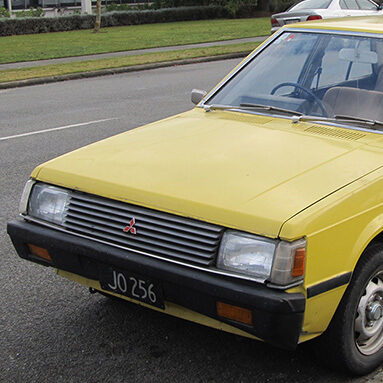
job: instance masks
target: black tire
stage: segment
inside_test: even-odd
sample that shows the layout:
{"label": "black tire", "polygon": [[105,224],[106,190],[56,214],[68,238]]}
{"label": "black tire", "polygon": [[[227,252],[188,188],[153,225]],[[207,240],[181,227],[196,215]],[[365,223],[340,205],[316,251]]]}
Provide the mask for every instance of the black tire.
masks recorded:
{"label": "black tire", "polygon": [[364,375],[378,368],[383,362],[383,245],[373,245],[366,250],[356,267],[351,281],[328,329],[318,340],[321,356],[332,368],[357,375]]}

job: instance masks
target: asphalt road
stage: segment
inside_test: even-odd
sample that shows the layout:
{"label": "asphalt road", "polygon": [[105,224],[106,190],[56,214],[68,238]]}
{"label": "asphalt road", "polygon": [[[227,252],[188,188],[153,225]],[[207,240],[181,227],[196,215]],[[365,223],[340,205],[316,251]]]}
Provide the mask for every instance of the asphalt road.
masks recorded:
{"label": "asphalt road", "polygon": [[19,200],[23,186],[33,168],[40,163],[79,147],[141,125],[191,108],[190,93],[192,87],[210,89],[237,61],[227,61],[177,67],[98,78],[0,91],[0,160],[0,223],[0,382],[24,383],[37,382],[72,383],[165,382],[222,382],[362,382],[366,379],[353,379],[327,370],[316,361],[310,346],[302,346],[295,352],[276,349],[268,345],[210,329],[131,304],[89,294],[87,290],[55,275],[53,270],[18,259],[6,234],[6,222],[17,216]]}

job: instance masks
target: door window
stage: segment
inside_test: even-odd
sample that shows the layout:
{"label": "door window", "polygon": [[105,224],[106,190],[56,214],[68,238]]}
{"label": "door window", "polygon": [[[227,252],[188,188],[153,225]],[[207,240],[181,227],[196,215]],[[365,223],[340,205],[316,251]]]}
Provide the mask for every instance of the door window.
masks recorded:
{"label": "door window", "polygon": [[356,1],[357,0],[341,0],[340,5],[342,9],[346,9],[359,10],[359,7]]}
{"label": "door window", "polygon": [[377,6],[374,4],[367,0],[357,0],[357,1],[359,5],[360,9],[365,10],[377,10]]}

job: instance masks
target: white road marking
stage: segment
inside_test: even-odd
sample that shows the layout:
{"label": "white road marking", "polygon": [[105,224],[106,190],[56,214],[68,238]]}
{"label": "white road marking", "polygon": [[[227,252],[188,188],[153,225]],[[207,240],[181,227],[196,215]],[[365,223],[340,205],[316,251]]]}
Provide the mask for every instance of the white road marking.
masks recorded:
{"label": "white road marking", "polygon": [[18,138],[33,135],[46,133],[54,131],[62,130],[72,128],[84,126],[112,120],[118,119],[118,117],[113,118],[105,119],[104,119],[92,121],[64,126],[53,128],[25,133],[9,136],[4,137],[0,137],[0,141]]}

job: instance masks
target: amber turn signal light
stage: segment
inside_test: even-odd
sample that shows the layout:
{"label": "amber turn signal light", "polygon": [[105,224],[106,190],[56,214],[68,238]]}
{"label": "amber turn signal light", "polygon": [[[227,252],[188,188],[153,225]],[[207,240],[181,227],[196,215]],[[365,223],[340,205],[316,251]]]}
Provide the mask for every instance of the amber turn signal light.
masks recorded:
{"label": "amber turn signal light", "polygon": [[251,325],[253,324],[253,318],[252,311],[250,310],[235,306],[227,304],[221,302],[217,302],[216,306],[217,310],[217,314],[222,317],[246,324]]}
{"label": "amber turn signal light", "polygon": [[305,265],[306,249],[304,248],[300,248],[295,251],[293,268],[292,271],[292,277],[296,277],[303,276],[304,274],[305,269]]}
{"label": "amber turn signal light", "polygon": [[32,254],[36,256],[45,260],[52,261],[52,260],[47,249],[39,247],[34,245],[28,244],[29,249]]}

